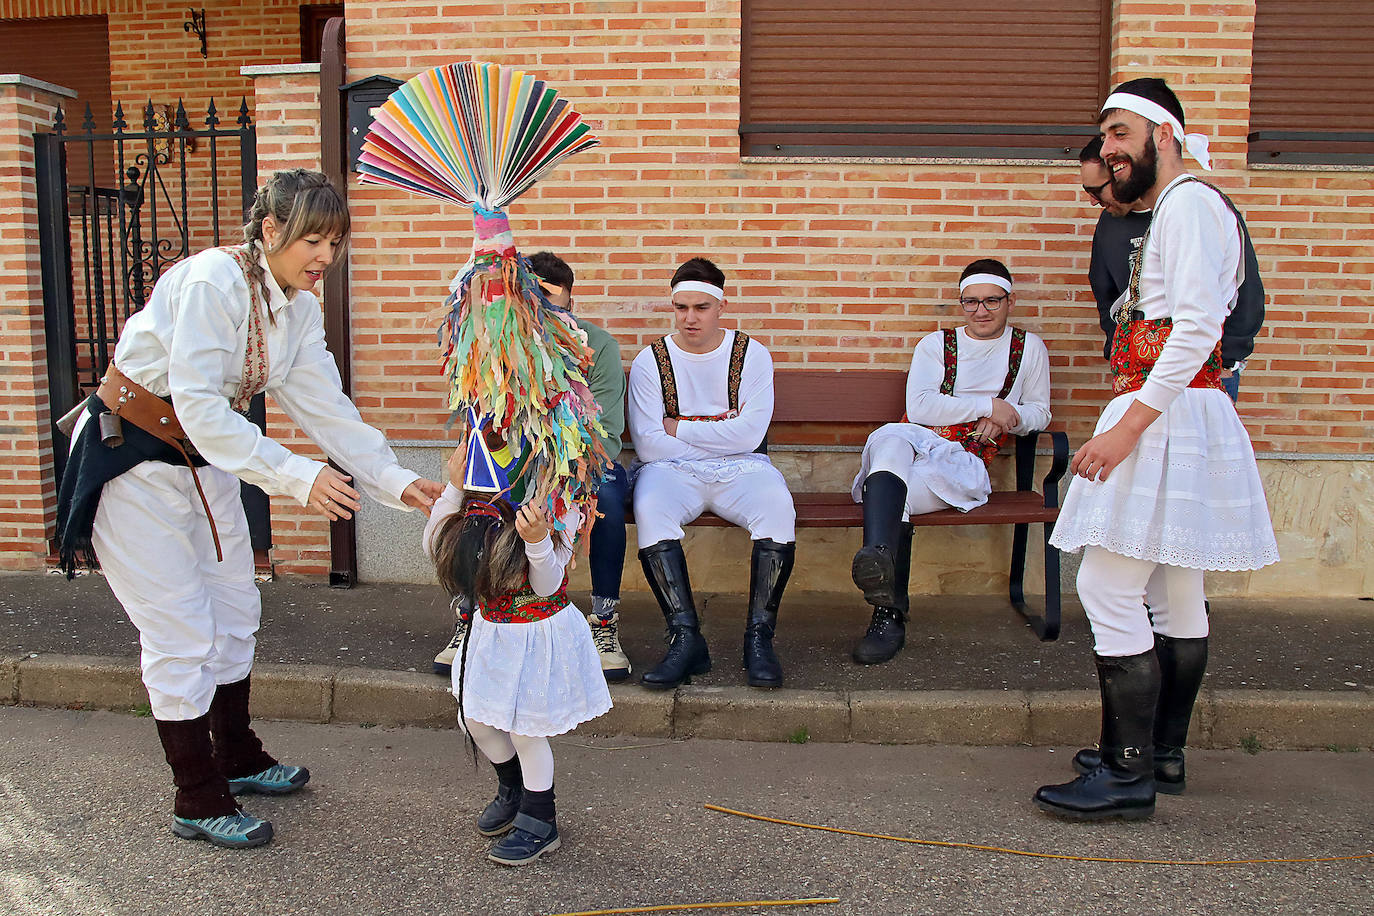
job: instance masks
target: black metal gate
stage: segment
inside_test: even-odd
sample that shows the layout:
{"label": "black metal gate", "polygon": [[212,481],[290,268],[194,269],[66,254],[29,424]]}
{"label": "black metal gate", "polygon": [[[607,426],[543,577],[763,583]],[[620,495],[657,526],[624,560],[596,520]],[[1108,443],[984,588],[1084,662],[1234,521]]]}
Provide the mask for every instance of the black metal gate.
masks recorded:
{"label": "black metal gate", "polygon": [[[241,226],[257,188],[256,133],[244,98],[234,126],[223,126],[213,100],[208,104],[203,128],[193,128],[180,100],[174,110],[148,102],[142,112],[142,130],[131,130],[121,102],[107,131],[98,125],[89,104],[80,130],[72,130],[65,113],[59,108],[50,133],[35,134],[35,143],[46,339],[56,472],[59,481],[66,460],[65,441],[54,423],[93,390],[111,359],[125,321],[145,305],[157,279],[174,263],[204,248],[239,241]],[[267,495],[245,484],[242,492],[255,552],[271,547]],[[75,146],[84,150],[85,175],[67,174],[67,152]],[[265,430],[265,405],[260,394],[250,407],[250,418]]]}

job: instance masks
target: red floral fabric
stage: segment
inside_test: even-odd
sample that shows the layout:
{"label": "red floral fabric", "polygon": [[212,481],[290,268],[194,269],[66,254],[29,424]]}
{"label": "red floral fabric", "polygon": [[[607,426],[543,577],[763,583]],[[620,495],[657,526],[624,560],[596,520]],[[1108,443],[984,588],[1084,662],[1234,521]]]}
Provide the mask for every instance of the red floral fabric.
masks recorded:
{"label": "red floral fabric", "polygon": [[570,603],[566,592],[567,576],[553,596],[538,596],[530,589],[527,576],[520,591],[502,596],[493,602],[481,601],[478,606],[482,617],[491,623],[514,624],[541,621],[557,613]]}
{"label": "red floral fabric", "polygon": [[[1133,318],[1116,324],[1110,365],[1113,373],[1113,395],[1137,391],[1143,386],[1160,355],[1172,329],[1172,320],[1168,317],[1156,319]],[[1219,340],[1188,388],[1223,388],[1221,377],[1222,366],[1221,345]]]}
{"label": "red floral fabric", "polygon": [[[1008,437],[1004,435],[990,442],[973,439],[973,433],[979,421],[973,421],[955,425],[931,427],[932,431],[946,439],[958,443],[966,450],[976,455],[987,464],[996,456]],[[998,398],[1005,399],[1010,392],[1019,373],[1025,348],[1025,330],[1013,327],[1010,345],[1008,371]],[[942,394],[952,395],[957,375],[957,334],[948,328],[944,333],[944,375],[940,390]]]}

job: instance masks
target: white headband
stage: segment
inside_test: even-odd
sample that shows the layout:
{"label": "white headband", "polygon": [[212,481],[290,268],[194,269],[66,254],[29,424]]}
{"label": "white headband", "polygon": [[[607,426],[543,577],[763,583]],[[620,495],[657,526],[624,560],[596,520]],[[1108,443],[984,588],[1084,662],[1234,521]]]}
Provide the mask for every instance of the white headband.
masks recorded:
{"label": "white headband", "polygon": [[692,291],[705,293],[719,300],[724,301],[724,291],[721,287],[701,281],[691,280],[684,280],[670,287],[672,294],[682,291]]}
{"label": "white headband", "polygon": [[969,276],[960,281],[959,290],[961,294],[970,285],[986,283],[996,285],[1008,293],[1012,293],[1012,285],[1010,281],[1000,276],[986,273],[977,273]]}
{"label": "white headband", "polygon": [[1110,95],[1102,107],[1101,111],[1117,108],[1128,110],[1156,123],[1166,123],[1170,125],[1188,153],[1208,172],[1212,169],[1209,151],[1209,138],[1203,133],[1186,133],[1179,119],[1163,107],[1150,100],[1131,93],[1118,92]]}

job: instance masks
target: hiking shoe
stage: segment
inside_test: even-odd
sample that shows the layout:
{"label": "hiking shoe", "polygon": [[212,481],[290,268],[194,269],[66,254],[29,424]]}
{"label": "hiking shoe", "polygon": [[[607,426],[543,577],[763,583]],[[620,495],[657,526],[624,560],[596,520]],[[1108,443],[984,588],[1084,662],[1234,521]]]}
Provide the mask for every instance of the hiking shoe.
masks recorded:
{"label": "hiking shoe", "polygon": [[620,643],[618,636],[619,613],[613,613],[609,619],[604,622],[593,612],[587,615],[594,643],[600,657],[603,674],[607,682],[616,683],[626,680],[632,672],[632,666]]}
{"label": "hiking shoe", "polygon": [[273,829],[270,822],[249,815],[241,810],[233,814],[195,819],[174,817],[171,831],[180,838],[195,840],[206,840],[215,845],[228,848],[249,848],[264,845],[273,838]]}
{"label": "hiking shoe", "polygon": [[437,675],[447,677],[451,676],[453,663],[469,625],[467,621],[460,618],[456,621],[454,633],[448,645],[435,656],[433,663],[433,672]]}
{"label": "hiking shoe", "polygon": [[277,795],[289,794],[302,788],[310,779],[310,774],[307,768],[278,763],[258,773],[243,777],[228,780],[230,791],[236,795],[250,793]]}

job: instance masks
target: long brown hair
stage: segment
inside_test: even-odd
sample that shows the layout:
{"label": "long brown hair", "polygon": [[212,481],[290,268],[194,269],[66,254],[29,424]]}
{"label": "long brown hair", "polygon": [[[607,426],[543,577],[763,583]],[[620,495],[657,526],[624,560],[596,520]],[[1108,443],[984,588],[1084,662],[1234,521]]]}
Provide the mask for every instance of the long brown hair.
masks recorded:
{"label": "long brown hair", "polygon": [[[251,275],[261,288],[264,303],[270,300],[263,270],[258,260],[254,245],[261,242],[267,251],[261,222],[270,215],[280,229],[280,235],[272,250],[281,250],[307,235],[320,234],[328,237],[341,236],[346,240],[351,224],[346,202],[340,193],[323,173],[298,168],[275,172],[256,193],[247,221],[243,227],[244,245],[248,250]],[[342,245],[336,252],[335,264],[341,263]]]}
{"label": "long brown hair", "polygon": [[[465,492],[461,509],[441,525],[434,541],[434,563],[440,584],[450,596],[468,598],[473,607],[479,602],[492,602],[504,595],[515,593],[525,586],[527,574],[527,559],[524,542],[515,527],[515,508],[504,497],[488,501],[474,494]],[[490,502],[500,517],[467,512],[470,501]],[[554,532],[555,542],[566,545],[566,533]]]}

